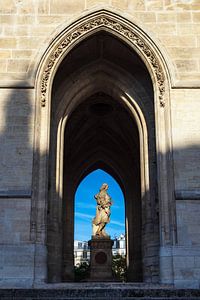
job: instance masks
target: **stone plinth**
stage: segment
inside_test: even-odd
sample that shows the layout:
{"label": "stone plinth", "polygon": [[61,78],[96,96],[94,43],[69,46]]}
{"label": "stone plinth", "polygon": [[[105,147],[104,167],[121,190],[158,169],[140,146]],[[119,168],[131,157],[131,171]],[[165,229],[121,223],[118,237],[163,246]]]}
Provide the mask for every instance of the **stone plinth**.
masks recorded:
{"label": "stone plinth", "polygon": [[112,276],[112,249],[113,241],[109,237],[107,238],[93,237],[92,235],[92,238],[88,243],[90,247],[90,280],[93,281],[112,281],[113,277]]}

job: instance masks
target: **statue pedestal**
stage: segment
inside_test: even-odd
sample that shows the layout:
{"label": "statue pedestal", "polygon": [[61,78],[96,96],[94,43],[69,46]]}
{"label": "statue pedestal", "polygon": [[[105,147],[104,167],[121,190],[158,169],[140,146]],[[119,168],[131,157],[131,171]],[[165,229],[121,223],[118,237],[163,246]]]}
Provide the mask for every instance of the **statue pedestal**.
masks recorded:
{"label": "statue pedestal", "polygon": [[112,271],[112,248],[113,242],[114,241],[109,238],[92,236],[92,239],[87,243],[90,247],[90,281],[111,281],[113,280]]}

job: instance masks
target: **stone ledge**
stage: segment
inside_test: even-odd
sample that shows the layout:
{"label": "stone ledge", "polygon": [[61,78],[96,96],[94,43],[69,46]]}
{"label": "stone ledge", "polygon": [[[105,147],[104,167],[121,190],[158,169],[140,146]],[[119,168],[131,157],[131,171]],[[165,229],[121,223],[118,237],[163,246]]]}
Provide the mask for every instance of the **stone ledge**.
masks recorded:
{"label": "stone ledge", "polygon": [[32,194],[32,191],[30,190],[0,190],[0,198],[30,198]]}
{"label": "stone ledge", "polygon": [[175,192],[175,196],[176,200],[200,200],[200,191],[198,190],[176,190]]}
{"label": "stone ledge", "polygon": [[71,288],[61,289],[6,289],[0,290],[0,298],[3,299],[21,300],[30,299],[90,299],[158,299],[200,299],[200,289],[190,289],[156,288],[149,288],[149,285],[143,284],[142,283],[138,289],[137,284],[109,284],[103,283],[98,285],[91,283],[89,285],[77,284],[70,284]]}

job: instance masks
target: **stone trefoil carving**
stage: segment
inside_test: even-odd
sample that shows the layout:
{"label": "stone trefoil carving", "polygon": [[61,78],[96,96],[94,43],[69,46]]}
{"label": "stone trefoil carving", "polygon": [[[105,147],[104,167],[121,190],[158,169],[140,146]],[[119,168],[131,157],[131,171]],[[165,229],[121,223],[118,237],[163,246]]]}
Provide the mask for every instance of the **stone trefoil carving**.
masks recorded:
{"label": "stone trefoil carving", "polygon": [[42,76],[41,89],[41,106],[45,108],[46,100],[46,96],[50,77],[53,67],[58,59],[62,56],[63,52],[72,44],[78,39],[88,33],[98,28],[109,28],[114,31],[123,36],[138,48],[138,50],[142,52],[147,59],[151,65],[155,75],[157,81],[159,96],[160,105],[163,107],[165,106],[164,96],[165,90],[165,77],[160,64],[155,54],[141,37],[132,29],[127,25],[122,23],[122,21],[116,20],[110,16],[104,15],[106,14],[102,14],[93,17],[79,25],[75,25],[73,29],[68,33],[58,45],[56,49],[53,51],[48,60],[44,71]]}

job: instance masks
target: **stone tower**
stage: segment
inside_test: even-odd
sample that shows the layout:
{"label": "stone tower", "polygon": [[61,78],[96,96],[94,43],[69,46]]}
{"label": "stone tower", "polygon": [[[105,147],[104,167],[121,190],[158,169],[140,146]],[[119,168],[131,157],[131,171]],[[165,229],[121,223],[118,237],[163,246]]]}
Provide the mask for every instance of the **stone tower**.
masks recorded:
{"label": "stone tower", "polygon": [[200,123],[200,6],[199,0],[60,0],[7,0],[0,6],[0,27],[0,150],[1,157],[0,180],[0,233],[1,287],[28,287],[54,282],[73,281],[74,194],[80,181],[92,171],[98,168],[104,169],[120,182],[125,196],[127,244],[128,281],[169,283],[179,287],[199,288],[200,280]]}

